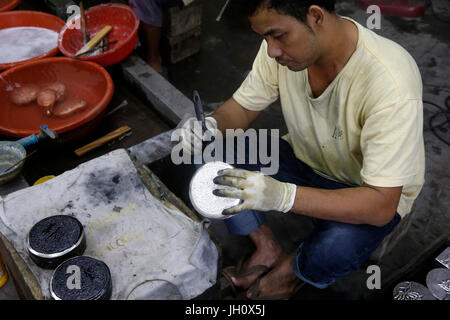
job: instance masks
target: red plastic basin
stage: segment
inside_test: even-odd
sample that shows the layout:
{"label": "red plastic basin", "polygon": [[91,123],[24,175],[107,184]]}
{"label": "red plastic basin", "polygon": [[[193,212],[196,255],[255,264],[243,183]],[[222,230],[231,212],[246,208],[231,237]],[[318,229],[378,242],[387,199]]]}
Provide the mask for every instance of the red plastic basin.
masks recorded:
{"label": "red plastic basin", "polygon": [[0,0],[0,12],[2,12],[14,9],[16,7],[20,4],[21,0]]}
{"label": "red plastic basin", "polygon": [[[102,67],[95,63],[80,61],[63,57],[42,59],[12,68],[0,74],[0,134],[15,137],[23,137],[40,132],[40,125],[45,124],[59,134],[75,130],[81,126],[101,117],[112,97],[114,90],[114,84],[108,72]],[[42,85],[59,80],[66,85],[66,100],[73,96],[84,98],[88,103],[88,108],[64,120],[54,117],[46,117],[36,102],[26,106],[16,106],[8,100],[11,90],[17,83],[22,85],[29,84]]]}
{"label": "red plastic basin", "polygon": [[[138,42],[138,35],[139,21],[136,17],[132,8],[123,4],[103,4],[89,8],[86,12],[86,24],[87,32],[91,35],[95,34],[108,25],[112,26],[112,30],[108,35],[108,41],[118,40],[116,43],[111,45],[108,51],[100,55],[85,57],[79,57],[78,60],[91,61],[101,64],[103,66],[108,66],[116,64],[126,58],[134,49]],[[79,24],[79,15],[68,22],[59,35],[58,44],[60,50],[65,56],[72,57],[83,47],[83,37],[80,30],[72,26]]]}
{"label": "red plastic basin", "polygon": [[426,6],[426,0],[357,0],[357,3],[365,9],[369,6],[374,5],[378,5],[382,13],[388,15],[406,17],[414,18],[423,16],[425,12]]}
{"label": "red plastic basin", "polygon": [[[3,29],[17,27],[37,27],[49,29],[59,33],[65,24],[65,22],[59,18],[53,15],[41,12],[33,11],[12,11],[10,12],[6,12],[0,13],[0,29]],[[56,45],[54,48],[43,55],[30,59],[12,63],[0,64],[0,70],[3,70],[32,61],[48,57],[55,56],[60,51]]]}

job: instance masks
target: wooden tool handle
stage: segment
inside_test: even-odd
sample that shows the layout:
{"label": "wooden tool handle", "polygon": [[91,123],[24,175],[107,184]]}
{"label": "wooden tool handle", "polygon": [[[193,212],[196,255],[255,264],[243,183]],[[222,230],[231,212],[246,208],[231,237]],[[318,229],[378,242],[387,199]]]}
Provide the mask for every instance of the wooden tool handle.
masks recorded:
{"label": "wooden tool handle", "polygon": [[106,26],[100,31],[86,44],[76,53],[74,57],[77,57],[94,48],[104,37],[108,35],[108,33],[112,30],[112,26],[107,25],[109,26]]}
{"label": "wooden tool handle", "polygon": [[94,149],[99,147],[116,138],[132,130],[129,126],[124,126],[120,128],[97,140],[96,140],[89,144],[74,151],[79,156],[81,156]]}
{"label": "wooden tool handle", "polygon": [[80,8],[80,14],[81,30],[83,38],[83,45],[86,45],[89,41],[90,40],[88,34],[87,35],[86,23],[85,12],[83,4],[83,2],[80,2],[79,6]]}

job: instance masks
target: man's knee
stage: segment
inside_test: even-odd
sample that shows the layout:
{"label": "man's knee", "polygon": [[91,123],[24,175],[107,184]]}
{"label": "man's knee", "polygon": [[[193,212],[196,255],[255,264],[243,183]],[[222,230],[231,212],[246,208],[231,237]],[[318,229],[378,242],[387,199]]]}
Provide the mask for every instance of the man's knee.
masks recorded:
{"label": "man's knee", "polygon": [[296,260],[298,268],[298,272],[313,282],[320,283],[332,283],[337,279],[359,269],[362,263],[364,263],[382,240],[384,236],[377,232],[369,232],[370,226],[332,223],[333,226],[328,229],[313,233],[309,238],[304,241],[297,251]]}

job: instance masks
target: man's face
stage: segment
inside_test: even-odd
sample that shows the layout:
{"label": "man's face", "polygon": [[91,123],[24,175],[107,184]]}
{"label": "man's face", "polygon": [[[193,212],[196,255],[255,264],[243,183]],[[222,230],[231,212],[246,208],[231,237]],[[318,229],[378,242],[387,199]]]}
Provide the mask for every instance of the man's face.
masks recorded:
{"label": "man's face", "polygon": [[249,19],[253,30],[264,37],[268,45],[268,54],[271,58],[275,58],[279,64],[287,67],[292,71],[301,71],[312,65],[319,57],[319,45],[318,40],[313,31],[294,17],[279,13],[273,9],[260,9]]}

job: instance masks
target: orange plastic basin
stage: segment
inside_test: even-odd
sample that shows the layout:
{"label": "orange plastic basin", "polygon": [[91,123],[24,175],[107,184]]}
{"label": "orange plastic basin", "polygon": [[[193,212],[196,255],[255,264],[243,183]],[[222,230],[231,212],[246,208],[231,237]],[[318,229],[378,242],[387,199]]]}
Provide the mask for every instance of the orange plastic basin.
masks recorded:
{"label": "orange plastic basin", "polygon": [[[102,116],[112,97],[114,90],[114,84],[108,72],[98,64],[62,57],[42,59],[12,68],[0,74],[0,133],[12,137],[23,137],[40,132],[40,125],[47,124],[49,128],[59,134],[71,131]],[[66,99],[76,96],[85,99],[88,103],[88,107],[79,113],[64,119],[54,117],[46,117],[35,101],[27,106],[16,106],[8,100],[11,90],[17,83],[22,85],[29,84],[42,85],[59,80],[66,85]]]}
{"label": "orange plastic basin", "polygon": [[[0,13],[0,29],[3,29],[17,27],[37,27],[49,29],[59,33],[65,24],[65,22],[56,16],[42,12],[32,11],[13,11],[9,12]],[[18,62],[4,64],[0,64],[0,70],[3,70],[22,64],[47,57],[55,56],[60,51],[56,45],[54,48],[43,55],[30,59]]]}
{"label": "orange plastic basin", "polygon": [[[78,60],[91,61],[101,64],[103,66],[108,66],[116,64],[126,58],[134,49],[138,42],[138,35],[139,21],[136,17],[132,8],[123,4],[115,4],[109,3],[92,7],[86,11],[86,26],[88,34],[93,35],[99,32],[104,26],[109,25],[113,28],[108,35],[109,42],[117,40],[117,42],[110,45],[110,49],[106,52],[100,55],[85,57],[79,57]],[[79,25],[79,15],[72,19],[74,20],[70,20],[60,33],[58,41],[58,45],[60,50],[65,56],[72,57],[83,47],[83,37],[80,29],[73,27]]]}
{"label": "orange plastic basin", "polygon": [[0,12],[2,12],[14,9],[16,7],[20,4],[21,0],[0,0]]}

